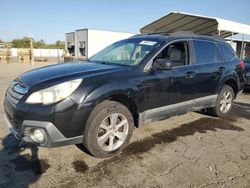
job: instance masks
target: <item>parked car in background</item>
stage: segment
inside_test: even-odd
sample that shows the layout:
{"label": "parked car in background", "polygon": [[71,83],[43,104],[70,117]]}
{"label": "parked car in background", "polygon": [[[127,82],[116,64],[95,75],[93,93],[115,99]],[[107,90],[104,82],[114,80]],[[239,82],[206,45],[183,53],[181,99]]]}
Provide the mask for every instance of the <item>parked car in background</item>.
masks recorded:
{"label": "parked car in background", "polygon": [[246,66],[245,65],[245,70],[246,80],[245,89],[250,89],[250,55],[249,55],[245,57],[243,61],[245,62]]}
{"label": "parked car in background", "polygon": [[216,116],[223,117],[229,112],[238,93],[243,89],[245,79],[243,75],[244,64],[237,56],[230,45],[220,38],[208,36],[172,34],[168,36],[160,35],[139,35],[117,42],[98,53],[85,62],[59,64],[33,70],[22,74],[12,82],[5,95],[4,106],[7,123],[15,136],[27,142],[31,142],[44,147],[53,147],[71,144],[81,144],[93,155],[99,157],[107,157],[119,153],[128,143],[132,135],[134,127],[139,127],[150,122],[164,119],[189,112],[205,109],[208,113]]}

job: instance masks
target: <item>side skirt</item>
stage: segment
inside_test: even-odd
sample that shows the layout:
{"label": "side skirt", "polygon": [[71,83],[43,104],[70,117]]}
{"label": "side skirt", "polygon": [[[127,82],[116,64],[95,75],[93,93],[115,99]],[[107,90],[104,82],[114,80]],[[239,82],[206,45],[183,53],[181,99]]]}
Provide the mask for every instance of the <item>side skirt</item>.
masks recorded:
{"label": "side skirt", "polygon": [[141,113],[139,113],[139,127],[149,123],[152,122],[157,121],[164,120],[171,117],[181,115],[190,112],[196,111],[215,106],[215,103],[218,95],[212,95],[210,96],[204,97],[191,100],[175,104],[165,106],[148,110],[145,111]]}

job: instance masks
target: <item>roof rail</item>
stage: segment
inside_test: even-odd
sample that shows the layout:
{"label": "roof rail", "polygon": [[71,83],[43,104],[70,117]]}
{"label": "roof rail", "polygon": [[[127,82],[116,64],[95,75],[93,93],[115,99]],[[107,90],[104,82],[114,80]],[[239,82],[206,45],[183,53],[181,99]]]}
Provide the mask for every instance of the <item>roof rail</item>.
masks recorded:
{"label": "roof rail", "polygon": [[213,35],[209,35],[215,37],[215,38],[220,39],[224,41],[225,41],[225,37],[224,39],[222,36],[215,34],[211,34]]}
{"label": "roof rail", "polygon": [[226,39],[221,36],[216,34],[204,34],[202,35],[197,35],[200,36],[206,36],[214,38],[218,40],[226,41],[224,40]]}
{"label": "roof rail", "polygon": [[136,34],[135,35],[128,37],[130,38],[132,38],[143,35],[141,34]]}
{"label": "roof rail", "polygon": [[206,34],[197,34],[192,31],[179,31],[175,32],[169,35],[172,36],[206,36],[216,38],[218,40],[220,40],[225,41],[225,40],[222,36],[215,34],[210,34],[212,35]]}
{"label": "roof rail", "polygon": [[200,37],[204,36],[202,37],[208,37],[216,39],[216,40],[225,41],[225,40],[222,36],[215,34],[197,34],[192,31],[177,31],[173,33],[162,32],[152,33],[142,34],[138,34],[131,37],[131,38],[142,35],[162,35],[175,37],[176,36],[181,36]]}
{"label": "roof rail", "polygon": [[175,32],[170,34],[170,36],[174,36],[183,35],[181,36],[186,35],[194,35],[196,34],[192,31],[177,31]]}
{"label": "roof rail", "polygon": [[169,33],[165,32],[158,32],[156,33],[148,33],[143,35],[169,35]]}

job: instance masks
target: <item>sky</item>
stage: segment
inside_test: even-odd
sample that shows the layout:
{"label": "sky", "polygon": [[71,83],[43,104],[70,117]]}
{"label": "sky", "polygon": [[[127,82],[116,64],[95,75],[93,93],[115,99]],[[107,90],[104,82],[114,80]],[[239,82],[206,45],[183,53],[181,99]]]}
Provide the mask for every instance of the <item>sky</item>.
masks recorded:
{"label": "sky", "polygon": [[101,29],[115,31],[138,33],[140,28],[153,21],[173,11],[184,12],[222,18],[250,25],[250,0],[169,0],[66,0],[42,0],[38,1],[32,0],[0,0],[0,39],[9,41],[15,38],[21,38],[30,34],[37,40],[44,39],[47,43],[52,43],[58,40],[65,40],[65,33],[74,31],[78,29],[86,28]]}

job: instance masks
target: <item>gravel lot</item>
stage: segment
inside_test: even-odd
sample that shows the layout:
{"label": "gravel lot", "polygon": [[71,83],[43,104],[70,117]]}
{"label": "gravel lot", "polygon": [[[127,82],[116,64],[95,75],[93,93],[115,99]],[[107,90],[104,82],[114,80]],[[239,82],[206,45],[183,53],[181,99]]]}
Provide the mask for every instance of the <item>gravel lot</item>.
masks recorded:
{"label": "gravel lot", "polygon": [[190,113],[185,115],[154,123],[135,130],[131,143],[121,155],[106,159],[100,159],[94,158],[84,153],[75,146],[70,146],[50,149],[37,147],[32,145],[24,145],[19,143],[10,135],[3,119],[3,104],[4,93],[9,84],[19,73],[44,65],[44,63],[33,66],[16,64],[0,64],[0,176],[0,187],[93,187],[212,187],[250,187],[250,93],[243,93],[237,99],[230,115],[225,119],[216,118],[196,113]]}

